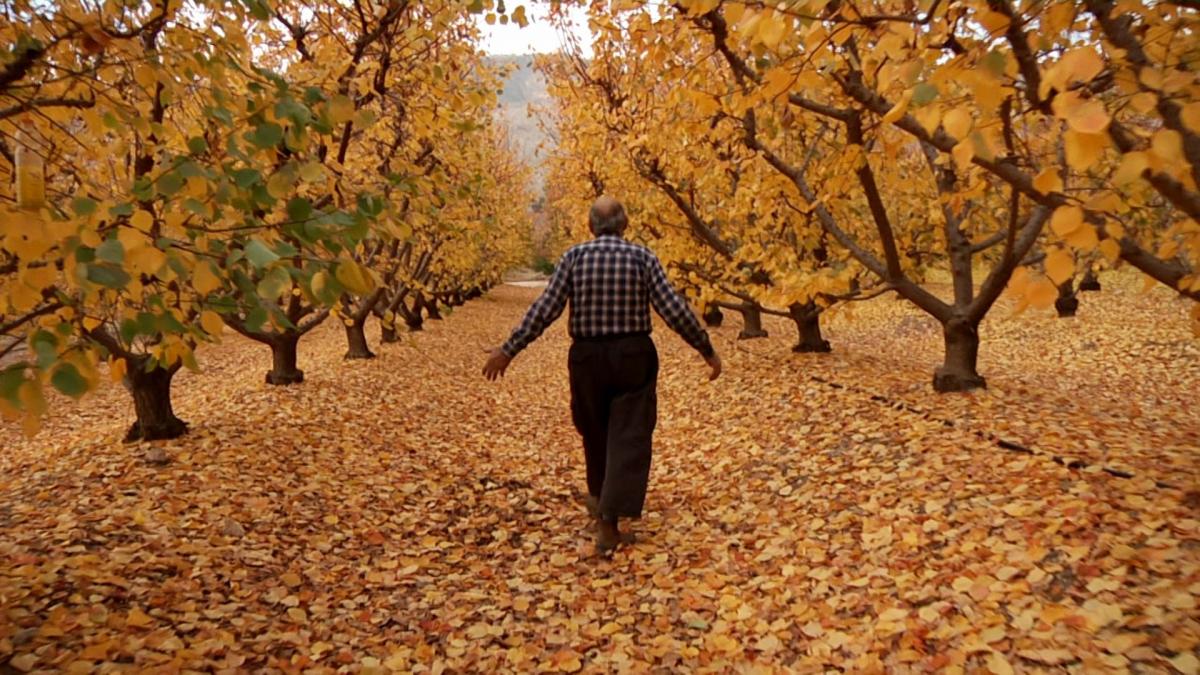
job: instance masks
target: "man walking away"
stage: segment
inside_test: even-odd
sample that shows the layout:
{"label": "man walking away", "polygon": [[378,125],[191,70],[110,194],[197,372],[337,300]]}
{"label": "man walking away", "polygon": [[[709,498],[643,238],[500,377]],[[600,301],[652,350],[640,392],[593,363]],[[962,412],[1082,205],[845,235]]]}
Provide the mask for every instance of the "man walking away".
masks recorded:
{"label": "man walking away", "polygon": [[628,222],[623,206],[611,197],[600,197],[589,211],[589,225],[596,238],[566,251],[545,289],[505,344],[491,352],[482,372],[491,381],[504,374],[513,357],[541,335],[570,303],[569,333],[573,339],[568,358],[572,418],[583,440],[587,478],[589,511],[599,519],[596,545],[598,553],[609,554],[622,540],[617,519],[641,517],[648,483],[653,429],[656,424],[656,384],[659,362],[651,335],[650,307],[707,361],[712,381],[720,375],[723,363],[684,298],[671,286],[657,257],[648,249],[622,238]]}

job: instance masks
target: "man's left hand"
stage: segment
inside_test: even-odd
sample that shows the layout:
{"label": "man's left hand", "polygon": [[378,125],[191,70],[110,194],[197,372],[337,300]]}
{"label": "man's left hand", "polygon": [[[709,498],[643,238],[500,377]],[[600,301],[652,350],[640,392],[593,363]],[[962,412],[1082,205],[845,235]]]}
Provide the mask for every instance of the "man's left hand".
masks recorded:
{"label": "man's left hand", "polygon": [[512,359],[499,348],[491,350],[489,357],[484,366],[483,371],[484,376],[491,382],[504,375],[506,370]]}

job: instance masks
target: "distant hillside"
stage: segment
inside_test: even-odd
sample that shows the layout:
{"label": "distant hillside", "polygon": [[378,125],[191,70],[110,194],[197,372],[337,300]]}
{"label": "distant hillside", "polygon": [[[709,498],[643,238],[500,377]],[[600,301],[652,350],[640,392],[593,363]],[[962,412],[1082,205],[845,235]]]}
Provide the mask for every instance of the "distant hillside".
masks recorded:
{"label": "distant hillside", "polygon": [[532,115],[529,106],[544,107],[551,103],[544,78],[534,69],[532,55],[499,55],[490,57],[493,63],[515,66],[505,81],[499,100],[498,116],[503,120],[509,130],[514,145],[524,159],[535,168],[537,176],[536,190],[540,191],[542,182],[541,159],[537,149],[547,138]]}

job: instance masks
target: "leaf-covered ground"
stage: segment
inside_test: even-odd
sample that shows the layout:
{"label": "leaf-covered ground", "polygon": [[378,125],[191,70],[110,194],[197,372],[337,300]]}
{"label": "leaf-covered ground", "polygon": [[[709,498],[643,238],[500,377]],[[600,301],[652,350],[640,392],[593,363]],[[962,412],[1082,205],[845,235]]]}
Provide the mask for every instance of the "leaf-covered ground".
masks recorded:
{"label": "leaf-covered ground", "polygon": [[[738,343],[734,316],[714,334],[728,373],[707,385],[700,359],[661,329],[660,421],[647,515],[635,528],[641,541],[609,561],[594,558],[581,496],[582,460],[567,408],[565,328],[560,323],[514,363],[502,385],[488,385],[479,375],[485,349],[501,340],[538,289],[502,287],[398,345],[382,345],[374,362],[344,362],[341,330],[328,324],[301,347],[307,383],[286,389],[263,385],[266,348],[232,337],[202,354],[205,372],[177,377],[176,410],[194,429],[180,441],[157,444],[171,459],[164,467],[147,461],[151,448],[118,443],[130,416],[124,392],[112,386],[74,407],[64,402],[39,436],[26,441],[12,423],[0,430],[0,669],[33,670],[436,671],[928,670],[954,666],[970,671],[1196,671],[1200,664],[1200,460],[1200,348],[1188,332],[1184,306],[1163,293],[1136,294],[1117,277],[1102,294],[1084,294],[1079,317],[1068,322],[1037,314],[1011,318],[1003,307],[987,324],[981,368],[991,387],[985,393],[937,398],[928,390],[941,336],[906,304],[882,298],[828,322],[833,355],[792,355],[789,325],[769,321],[770,339]],[[1031,454],[1000,448],[1000,439],[1035,451]]]}

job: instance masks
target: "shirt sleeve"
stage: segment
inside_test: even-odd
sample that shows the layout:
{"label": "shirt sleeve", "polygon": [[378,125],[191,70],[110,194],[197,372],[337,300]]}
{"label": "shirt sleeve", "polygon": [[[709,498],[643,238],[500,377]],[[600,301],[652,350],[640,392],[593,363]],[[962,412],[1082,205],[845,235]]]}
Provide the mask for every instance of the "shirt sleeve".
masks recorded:
{"label": "shirt sleeve", "polygon": [[567,303],[571,288],[570,269],[573,258],[571,251],[567,251],[559,262],[545,290],[529,309],[518,327],[500,349],[510,358],[514,357],[542,334],[546,328],[561,315]]}
{"label": "shirt sleeve", "polygon": [[687,300],[672,287],[658,259],[651,254],[649,281],[649,294],[651,303],[655,310],[669,326],[704,357],[708,358],[713,355],[714,351],[707,333],[688,305]]}

